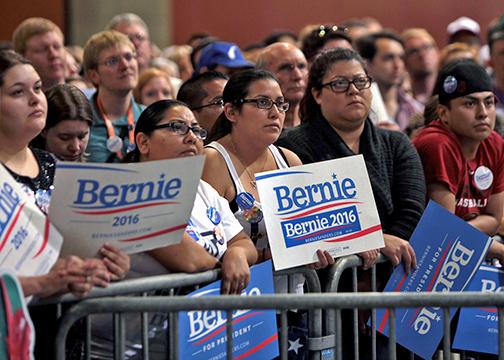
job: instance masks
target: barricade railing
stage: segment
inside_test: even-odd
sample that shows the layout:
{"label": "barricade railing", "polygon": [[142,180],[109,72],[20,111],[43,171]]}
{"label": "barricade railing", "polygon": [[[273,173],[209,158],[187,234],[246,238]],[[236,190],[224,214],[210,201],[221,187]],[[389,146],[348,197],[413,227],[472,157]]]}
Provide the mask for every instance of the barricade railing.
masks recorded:
{"label": "barricade railing", "polygon": [[[174,295],[174,290],[181,287],[198,286],[218,280],[220,276],[220,270],[212,270],[194,274],[178,273],[125,280],[111,284],[106,288],[94,288],[87,297],[87,299],[129,295],[142,295],[142,302],[146,297],[151,296],[154,291],[171,289],[170,295]],[[312,354],[311,359],[320,359],[320,353],[324,348],[322,322],[322,309],[309,309],[308,314],[308,331],[307,348]],[[274,273],[275,277],[300,275],[304,278],[307,291],[313,293],[321,293],[321,287],[319,279],[315,270],[302,267],[279,271]],[[114,314],[114,358],[121,359],[125,350],[124,333],[124,322],[121,316]],[[149,326],[147,313],[142,313],[140,322],[142,351],[144,360],[149,358],[149,343],[148,334]],[[61,315],[61,305],[66,303],[70,304],[83,300],[70,294],[56,298],[42,300],[31,306],[49,305],[53,304],[60,307],[59,315]],[[176,318],[169,316],[169,328],[168,339],[169,349],[175,349],[174,343],[177,336],[178,323]],[[85,326],[85,358],[90,360],[91,352],[91,322],[86,317]],[[288,339],[287,328],[281,328],[280,337],[280,346],[286,353],[288,348]],[[114,313],[115,309],[110,307],[109,312]]]}
{"label": "barricade railing", "polygon": [[[352,293],[358,293],[358,287],[357,269],[363,264],[362,259],[356,255],[351,255],[337,258],[335,263],[328,269],[325,287],[325,292],[330,293],[334,293],[338,292],[341,278],[345,270],[351,269],[352,273]],[[337,322],[335,321],[336,315],[335,311],[331,309],[325,310],[324,332],[327,346],[334,348],[338,345],[335,340]],[[352,316],[353,350],[355,360],[359,358],[359,337],[358,314],[358,309],[354,307]],[[371,315],[371,344],[372,360],[376,360],[377,356],[376,351],[376,311],[372,308]],[[370,269],[371,273],[371,292],[377,292],[376,281],[376,265]],[[387,262],[388,258],[381,253],[377,260],[376,264]],[[334,359],[335,352],[329,352],[325,359]]]}
{"label": "barricade railing", "polygon": [[[454,293],[373,293],[360,294],[346,293],[306,294],[302,295],[282,294],[244,297],[240,296],[229,296],[189,298],[180,296],[166,297],[155,296],[146,298],[122,297],[91,299],[84,300],[74,306],[63,316],[57,336],[59,340],[56,345],[56,360],[65,360],[65,342],[68,332],[74,323],[81,318],[92,314],[109,313],[111,308],[118,313],[145,312],[167,312],[178,318],[178,311],[204,310],[221,310],[227,312],[226,332],[227,336],[227,358],[232,359],[233,340],[232,335],[233,328],[231,311],[236,310],[250,309],[259,310],[281,310],[283,320],[288,309],[331,309],[335,311],[336,333],[336,355],[337,359],[342,359],[341,334],[341,309],[370,309],[385,308],[389,310],[390,328],[389,350],[388,355],[389,359],[396,360],[396,337],[395,312],[396,308],[431,306],[443,308],[444,313],[443,320],[444,337],[443,344],[443,355],[445,360],[450,359],[450,331],[449,308],[456,307],[498,307],[498,340],[499,360],[504,360],[504,293],[484,293],[476,292]],[[175,348],[174,359],[178,358],[178,342],[174,342]],[[287,353],[281,353],[281,359],[287,359]]]}

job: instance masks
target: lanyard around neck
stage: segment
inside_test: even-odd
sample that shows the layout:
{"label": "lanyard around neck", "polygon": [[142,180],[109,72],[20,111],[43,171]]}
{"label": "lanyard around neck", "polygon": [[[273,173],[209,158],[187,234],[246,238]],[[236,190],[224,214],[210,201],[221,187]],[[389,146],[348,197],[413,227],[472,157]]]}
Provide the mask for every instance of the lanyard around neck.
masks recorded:
{"label": "lanyard around neck", "polygon": [[[108,140],[109,139],[116,137],[115,131],[112,122],[106,114],[101,100],[98,96],[97,99],[97,103],[100,114],[103,119],[107,129]],[[134,138],[134,114],[132,101],[130,99],[130,103],[127,114],[129,144],[134,144],[135,139]],[[116,152],[117,156],[121,159],[123,158],[122,147],[121,145],[121,149]]]}

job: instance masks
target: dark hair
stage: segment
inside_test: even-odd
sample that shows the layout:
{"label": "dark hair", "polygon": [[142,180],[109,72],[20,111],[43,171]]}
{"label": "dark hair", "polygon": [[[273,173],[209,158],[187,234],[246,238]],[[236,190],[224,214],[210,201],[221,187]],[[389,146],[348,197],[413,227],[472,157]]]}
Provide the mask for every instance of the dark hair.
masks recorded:
{"label": "dark hair", "polygon": [[492,54],[494,43],[497,41],[499,41],[504,39],[504,23],[498,23],[498,24],[494,26],[488,30],[488,44],[490,52],[490,54]]}
{"label": "dark hair", "polygon": [[293,33],[289,31],[274,31],[266,37],[263,41],[264,46],[267,46],[280,41],[281,39],[285,37],[289,37],[295,42],[297,42],[298,38],[297,38],[296,34]]}
{"label": "dark hair", "polygon": [[[48,105],[47,118],[44,130],[47,130],[55,126],[62,121],[67,120],[87,121],[90,127],[93,125],[94,120],[91,106],[88,99],[82,91],[73,85],[65,84],[59,84],[52,87],[45,92]],[[44,137],[40,134],[31,142],[32,146],[44,149],[46,145]]]}
{"label": "dark hair", "polygon": [[398,42],[404,49],[404,43],[400,36],[392,32],[388,31],[381,31],[361,37],[356,41],[356,49],[363,58],[369,61],[372,61],[376,54],[377,50],[377,41],[381,39],[387,39],[392,40]]}
{"label": "dark hair", "polygon": [[348,34],[346,28],[339,27],[335,25],[322,25],[315,29],[308,34],[303,40],[302,44],[301,49],[305,56],[310,63],[328,41],[336,39],[346,40],[352,46],[352,40]]}
{"label": "dark hair", "polygon": [[[149,136],[155,130],[155,126],[162,121],[166,112],[172,108],[179,106],[187,107],[186,103],[176,100],[170,100],[161,100],[153,103],[146,108],[141,114],[136,123],[134,132],[135,140],[138,133],[143,133]],[[135,149],[127,154],[122,161],[123,163],[139,162],[140,158],[138,147],[135,147]]]}
{"label": "dark hair", "polygon": [[198,74],[185,81],[181,86],[177,94],[177,100],[181,101],[187,104],[191,108],[197,107],[203,105],[202,102],[204,98],[208,95],[206,91],[201,87],[204,85],[215,80],[227,80],[230,78],[227,75],[220,72],[214,71],[209,71],[207,72]]}
{"label": "dark hair", "polygon": [[[249,69],[234,74],[231,76],[226,85],[223,92],[223,98],[224,104],[231,103],[237,110],[241,109],[242,105],[239,101],[245,98],[248,94],[250,85],[256,81],[268,79],[278,82],[277,78],[269,71],[260,69]],[[231,132],[231,123],[228,119],[223,111],[212,128],[211,135],[209,142],[220,139]]]}
{"label": "dark hair", "polygon": [[325,50],[316,57],[310,68],[306,90],[300,104],[300,116],[302,123],[307,122],[321,115],[320,105],[315,100],[312,93],[312,89],[321,89],[322,81],[325,75],[332,65],[341,61],[350,61],[354,60],[360,63],[367,75],[367,70],[364,61],[358,53],[351,49],[338,48]]}
{"label": "dark hair", "polygon": [[0,86],[3,86],[4,80],[4,76],[7,71],[13,67],[17,65],[27,65],[25,64],[31,65],[31,62],[19,54],[11,50],[0,50]]}

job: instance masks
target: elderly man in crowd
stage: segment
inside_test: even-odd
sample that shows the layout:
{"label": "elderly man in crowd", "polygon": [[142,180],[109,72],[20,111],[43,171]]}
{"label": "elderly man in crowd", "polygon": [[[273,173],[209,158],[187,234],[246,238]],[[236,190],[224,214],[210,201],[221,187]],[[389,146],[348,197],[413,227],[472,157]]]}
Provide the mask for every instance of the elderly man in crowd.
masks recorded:
{"label": "elderly man in crowd", "polygon": [[306,59],[302,51],[296,46],[292,44],[283,42],[272,43],[260,53],[256,66],[259,68],[263,68],[273,73],[278,79],[283,94],[285,98],[290,104],[289,110],[286,113],[284,124],[284,128],[293,127],[300,124],[299,111],[299,106],[305,92],[306,88],[308,73],[308,68]]}

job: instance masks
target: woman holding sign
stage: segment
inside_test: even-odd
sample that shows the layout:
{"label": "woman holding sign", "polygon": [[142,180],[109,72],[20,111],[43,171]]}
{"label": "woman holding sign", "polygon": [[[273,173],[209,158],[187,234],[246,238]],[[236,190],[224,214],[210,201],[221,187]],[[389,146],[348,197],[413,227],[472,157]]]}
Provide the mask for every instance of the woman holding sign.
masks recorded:
{"label": "woman holding sign", "polygon": [[[236,73],[230,78],[223,91],[224,110],[218,119],[212,131],[214,140],[205,150],[206,160],[203,176],[229,203],[236,216],[254,242],[259,253],[259,261],[272,257],[268,248],[268,240],[255,179],[255,173],[302,165],[298,157],[291,151],[273,145],[282,131],[286,112],[289,108],[289,104],[283,96],[278,80],[269,71],[252,69]],[[328,252],[317,252],[319,261],[311,265],[316,268],[321,268],[335,262]]]}
{"label": "woman holding sign", "polygon": [[[20,183],[27,196],[44,212],[48,211],[55,169],[55,158],[50,154],[42,150],[29,148],[30,141],[38,135],[45,126],[47,110],[47,102],[43,92],[40,77],[28,61],[13,51],[0,51],[0,161],[16,181]],[[94,259],[81,259],[75,256],[59,260],[48,274],[21,278],[21,283],[25,296],[34,295],[44,297],[70,291],[79,296],[85,296],[94,285],[107,286],[110,280],[117,280],[124,277],[129,268],[129,257],[113,247],[103,247],[104,260]]]}
{"label": "woman holding sign", "polygon": [[[347,49],[333,49],[322,53],[316,58],[310,69],[307,89],[301,103],[301,113],[302,125],[283,134],[279,144],[295,151],[304,163],[310,163],[360,154],[364,157],[384,235],[385,247],[380,251],[388,257],[393,265],[403,264],[407,273],[417,265],[414,251],[408,241],[423,212],[425,199],[425,184],[421,164],[418,155],[406,136],[402,133],[374,127],[368,117],[371,103],[371,93],[370,88],[372,80],[368,75],[363,59],[354,51]],[[391,270],[389,264],[384,264],[377,269],[378,289],[383,288]],[[359,272],[359,291],[370,291],[370,271]],[[351,291],[351,279],[343,278],[337,291]],[[360,342],[363,354],[369,353],[370,337]],[[344,346],[343,358],[353,359],[353,348]],[[343,343],[353,344],[351,332],[344,331]],[[370,266],[376,261],[376,256],[364,260],[365,267]],[[378,355],[386,354],[386,348],[380,353],[381,346],[387,342],[378,341]],[[351,326],[351,320],[344,315],[344,326]],[[360,329],[365,331],[365,317],[361,317]]]}
{"label": "woman holding sign", "polygon": [[371,93],[370,88],[372,81],[368,74],[362,59],[355,51],[347,49],[333,49],[322,53],[315,61],[310,69],[307,90],[302,100],[300,113],[303,124],[299,127],[285,133],[279,141],[280,144],[296,152],[304,163],[310,163],[360,154],[364,156],[384,234],[385,246],[381,251],[396,265],[402,262],[408,272],[416,263],[415,253],[407,241],[411,235],[423,212],[425,199],[425,185],[421,163],[417,153],[405,135],[401,133],[374,127],[368,117],[371,103]]}
{"label": "woman holding sign", "polygon": [[[222,270],[222,294],[240,294],[248,284],[250,275],[249,266],[255,263],[257,256],[252,243],[232,214],[226,201],[208,184],[201,180],[197,193],[190,220],[181,243],[149,251],[148,254],[138,254],[133,257],[133,271],[148,275],[149,270],[164,268],[169,271],[178,272],[199,272],[220,266]],[[125,157],[127,162],[141,162],[199,155],[203,150],[203,141],[206,137],[207,131],[199,125],[190,109],[184,103],[174,100],[162,100],[152,104],[141,114],[135,128],[136,148]]]}

